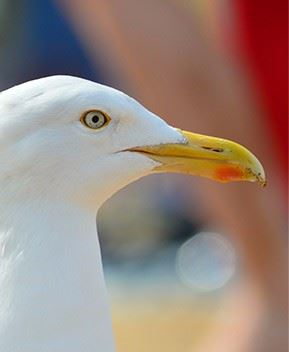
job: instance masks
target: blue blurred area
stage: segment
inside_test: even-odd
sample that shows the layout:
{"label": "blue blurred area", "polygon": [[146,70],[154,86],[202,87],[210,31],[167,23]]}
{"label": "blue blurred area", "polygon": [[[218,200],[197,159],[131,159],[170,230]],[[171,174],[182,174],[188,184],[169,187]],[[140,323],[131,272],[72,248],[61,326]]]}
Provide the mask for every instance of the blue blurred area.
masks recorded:
{"label": "blue blurred area", "polygon": [[5,46],[0,59],[1,79],[1,85],[5,88],[29,80],[50,75],[61,74],[74,75],[104,83],[105,81],[97,64],[91,63],[84,50],[80,42],[76,36],[67,20],[61,13],[52,0],[26,0],[24,1],[13,1],[5,5],[7,14],[4,21],[4,40]]}

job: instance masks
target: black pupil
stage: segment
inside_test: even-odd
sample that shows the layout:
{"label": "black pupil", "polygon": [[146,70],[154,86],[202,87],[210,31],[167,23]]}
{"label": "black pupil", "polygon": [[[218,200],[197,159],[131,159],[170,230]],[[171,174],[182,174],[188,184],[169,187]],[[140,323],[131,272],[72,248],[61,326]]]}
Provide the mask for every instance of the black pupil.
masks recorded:
{"label": "black pupil", "polygon": [[91,120],[92,120],[93,123],[96,124],[100,121],[100,119],[98,115],[94,115]]}

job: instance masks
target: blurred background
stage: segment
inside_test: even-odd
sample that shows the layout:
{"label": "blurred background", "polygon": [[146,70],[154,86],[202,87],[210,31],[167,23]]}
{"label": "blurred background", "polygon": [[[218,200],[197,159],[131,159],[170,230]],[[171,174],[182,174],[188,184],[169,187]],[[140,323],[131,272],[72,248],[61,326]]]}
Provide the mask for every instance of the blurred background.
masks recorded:
{"label": "blurred background", "polygon": [[288,273],[287,266],[287,176],[288,169],[287,42],[288,5],[286,1],[250,0],[97,0],[20,0],[0,0],[0,86],[1,90],[31,79],[57,74],[75,75],[113,86],[131,95],[173,125],[196,132],[232,139],[246,146],[255,153],[262,162],[268,175],[268,186],[263,190],[255,184],[242,183],[223,185],[208,180],[176,175],[157,175],[141,180],[115,195],[102,209],[99,215],[99,230],[118,352],[162,351],[169,352],[273,352],[287,352],[288,317],[287,296]]}

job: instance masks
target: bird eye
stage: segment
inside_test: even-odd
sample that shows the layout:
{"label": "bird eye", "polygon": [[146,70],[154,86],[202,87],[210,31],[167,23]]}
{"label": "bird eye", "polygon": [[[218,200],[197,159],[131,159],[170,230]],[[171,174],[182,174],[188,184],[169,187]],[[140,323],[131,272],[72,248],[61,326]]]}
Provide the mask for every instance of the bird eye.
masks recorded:
{"label": "bird eye", "polygon": [[92,129],[99,129],[103,127],[107,124],[109,123],[110,119],[106,114],[101,111],[97,110],[93,110],[95,111],[89,111],[84,114],[81,118],[81,122],[86,126]]}

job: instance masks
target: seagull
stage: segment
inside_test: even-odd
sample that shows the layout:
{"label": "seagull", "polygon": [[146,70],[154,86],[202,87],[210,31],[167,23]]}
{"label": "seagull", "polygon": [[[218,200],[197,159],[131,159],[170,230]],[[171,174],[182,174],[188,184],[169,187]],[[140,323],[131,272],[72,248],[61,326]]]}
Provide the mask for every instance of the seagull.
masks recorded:
{"label": "seagull", "polygon": [[266,182],[264,170],[261,164],[253,154],[241,145],[229,140],[186,132],[171,126],[130,97],[115,89],[80,78],[69,76],[52,76],[27,82],[0,92],[0,352],[113,352],[115,349],[95,218],[98,210],[105,201],[121,188],[146,175],[162,172],[177,172],[206,177],[220,182],[239,181],[256,181],[264,186]]}

